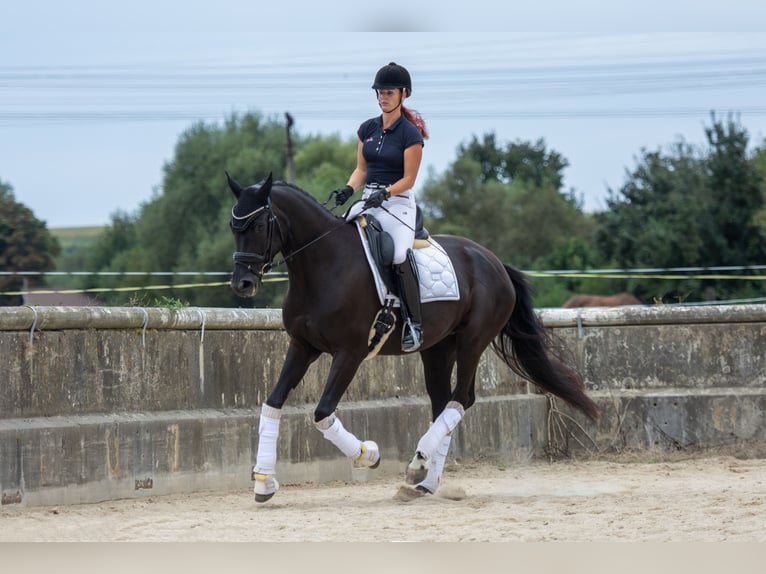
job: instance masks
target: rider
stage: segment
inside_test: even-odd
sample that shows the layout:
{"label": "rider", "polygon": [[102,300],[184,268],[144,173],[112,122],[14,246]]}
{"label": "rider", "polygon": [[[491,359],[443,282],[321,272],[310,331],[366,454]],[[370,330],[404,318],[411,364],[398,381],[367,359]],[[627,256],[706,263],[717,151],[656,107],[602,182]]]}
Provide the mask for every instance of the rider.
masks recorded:
{"label": "rider", "polygon": [[354,204],[347,215],[349,221],[363,211],[368,212],[378,220],[384,230],[391,235],[394,243],[393,266],[399,287],[403,320],[402,349],[406,352],[416,351],[422,343],[422,325],[419,284],[412,248],[415,234],[416,206],[413,188],[421,163],[424,140],[428,138],[425,122],[418,112],[403,106],[405,99],[412,94],[410,73],[402,66],[392,62],[378,70],[373,85],[382,115],[364,121],[358,130],[357,164],[345,187],[335,190],[337,206],[343,204],[364,184],[363,204]]}

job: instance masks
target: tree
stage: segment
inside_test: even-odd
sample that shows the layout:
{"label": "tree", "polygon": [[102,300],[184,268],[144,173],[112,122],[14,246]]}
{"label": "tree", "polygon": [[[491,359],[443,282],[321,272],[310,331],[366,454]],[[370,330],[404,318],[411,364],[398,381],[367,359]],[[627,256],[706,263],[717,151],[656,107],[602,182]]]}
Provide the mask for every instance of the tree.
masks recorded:
{"label": "tree", "polygon": [[[93,256],[93,268],[98,270],[121,271],[216,272],[222,276],[185,275],[181,283],[207,283],[225,281],[231,271],[233,242],[228,223],[234,199],[226,183],[225,172],[229,173],[243,185],[255,184],[272,172],[276,180],[283,179],[286,165],[285,127],[276,120],[263,118],[256,114],[229,117],[222,125],[195,124],[180,136],[173,159],[165,165],[162,185],[159,191],[133,215],[122,213],[114,214],[110,228],[100,237]],[[343,143],[337,138],[304,138],[293,136],[297,184],[324,201],[331,190],[345,183],[355,164],[356,148],[354,141]],[[162,290],[162,297],[179,300],[198,306],[250,306],[271,307],[280,305],[286,286],[284,281],[267,282],[254,300],[238,299],[227,286]],[[149,290],[105,295],[105,299],[112,304],[124,303],[126,298],[135,303],[158,298]],[[109,286],[124,285],[126,280],[120,277],[88,278],[88,286]],[[144,283],[158,285],[174,281],[166,275],[139,279]]]}
{"label": "tree", "polygon": [[766,254],[766,241],[756,222],[756,216],[765,204],[761,188],[762,180],[755,161],[748,158],[748,132],[729,117],[725,125],[712,115],[713,124],[704,130],[712,150],[705,163],[713,196],[719,236],[717,241],[712,244],[716,250],[707,254],[724,265],[744,265],[750,262],[763,261]]}
{"label": "tree", "polygon": [[751,161],[759,183],[761,200],[761,207],[755,213],[753,217],[753,223],[757,230],[758,235],[766,237],[766,139],[764,139],[760,148],[756,148]]}
{"label": "tree", "polygon": [[336,136],[325,138],[313,137],[306,140],[296,154],[295,160],[297,176],[296,182],[299,186],[313,195],[322,202],[326,201],[331,191],[343,186],[356,165],[357,144],[355,139],[343,142]]}
{"label": "tree", "polygon": [[432,232],[463,235],[483,244],[504,260],[519,266],[529,266],[552,251],[557,243],[571,237],[588,235],[592,225],[572,191],[562,191],[563,171],[569,163],[556,152],[546,150],[543,139],[533,144],[518,141],[503,147],[498,144],[494,134],[487,134],[480,140],[475,137],[467,144],[458,148],[458,157],[441,177],[430,176],[423,189],[421,203]]}
{"label": "tree", "polygon": [[[757,222],[757,215],[763,204],[760,177],[754,163],[747,156],[747,132],[731,120],[725,125],[713,117],[713,125],[706,129],[708,147],[699,150],[681,140],[665,152],[643,150],[634,171],[627,174],[626,181],[619,193],[611,191],[607,211],[598,215],[597,245],[604,257],[622,267],[672,267],[762,264],[766,242]],[[715,291],[720,296],[732,296],[744,288],[731,282],[690,279],[685,281],[655,280],[642,281],[641,290],[644,297],[667,301],[708,299]]]}
{"label": "tree", "polygon": [[[12,187],[0,180],[0,271],[12,272],[25,271],[44,272],[54,269],[53,259],[60,251],[59,241],[49,232],[44,222],[36,218],[31,210],[15,200]],[[24,279],[18,275],[0,276],[0,293],[20,291],[24,286]],[[23,297],[19,295],[0,295],[0,305],[10,306],[23,304]],[[32,276],[27,279],[30,284],[41,283],[38,278]]]}

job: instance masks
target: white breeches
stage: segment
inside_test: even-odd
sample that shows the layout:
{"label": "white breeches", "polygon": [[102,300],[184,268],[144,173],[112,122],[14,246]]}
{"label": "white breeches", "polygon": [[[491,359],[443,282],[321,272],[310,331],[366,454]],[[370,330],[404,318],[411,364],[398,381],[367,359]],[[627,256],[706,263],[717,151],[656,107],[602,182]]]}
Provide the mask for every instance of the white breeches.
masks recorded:
{"label": "white breeches", "polygon": [[[373,208],[365,210],[379,221],[384,231],[390,234],[393,240],[394,248],[393,264],[401,264],[406,260],[407,250],[412,248],[415,236],[416,214],[416,207],[413,190],[409,190],[401,194],[391,197],[383,203],[382,208]],[[359,202],[352,206],[346,218],[349,222],[363,211],[363,202]],[[365,188],[362,198],[366,199],[376,189]]]}

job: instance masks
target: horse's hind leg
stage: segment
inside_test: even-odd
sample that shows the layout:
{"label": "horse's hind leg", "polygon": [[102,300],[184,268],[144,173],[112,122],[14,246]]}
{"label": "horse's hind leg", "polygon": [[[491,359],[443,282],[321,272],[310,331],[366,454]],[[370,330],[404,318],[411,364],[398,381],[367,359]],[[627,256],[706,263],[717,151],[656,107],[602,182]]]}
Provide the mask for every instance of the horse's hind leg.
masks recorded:
{"label": "horse's hind leg", "polygon": [[[423,364],[426,388],[430,399],[432,408],[431,429],[449,403],[451,396],[451,376],[455,361],[455,339],[451,337],[420,353]],[[415,485],[417,489],[433,494],[437,490],[441,477],[451,442],[452,435],[450,431],[437,442],[429,459],[419,449],[406,469],[405,482]]]}
{"label": "horse's hind leg", "polygon": [[444,451],[444,443],[462,419],[466,410],[475,402],[475,378],[478,364],[486,344],[480,337],[480,333],[474,332],[469,328],[454,337],[454,350],[451,356],[457,363],[456,384],[449,401],[429,429],[420,439],[415,457],[408,468],[407,482],[414,483],[419,477],[417,470],[421,467],[428,469],[429,465],[440,457],[440,451]]}

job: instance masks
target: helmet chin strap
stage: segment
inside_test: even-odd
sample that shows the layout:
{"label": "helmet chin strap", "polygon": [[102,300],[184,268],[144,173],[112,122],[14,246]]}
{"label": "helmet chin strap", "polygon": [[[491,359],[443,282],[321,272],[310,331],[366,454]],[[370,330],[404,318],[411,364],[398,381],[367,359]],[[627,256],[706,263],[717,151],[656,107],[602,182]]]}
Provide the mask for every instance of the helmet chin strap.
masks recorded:
{"label": "helmet chin strap", "polygon": [[405,100],[404,93],[404,88],[400,93],[400,100],[399,102],[394,108],[387,112],[383,109],[379,101],[378,100],[378,104],[381,109],[384,113],[393,113],[397,108],[401,108],[403,104],[404,98]]}

